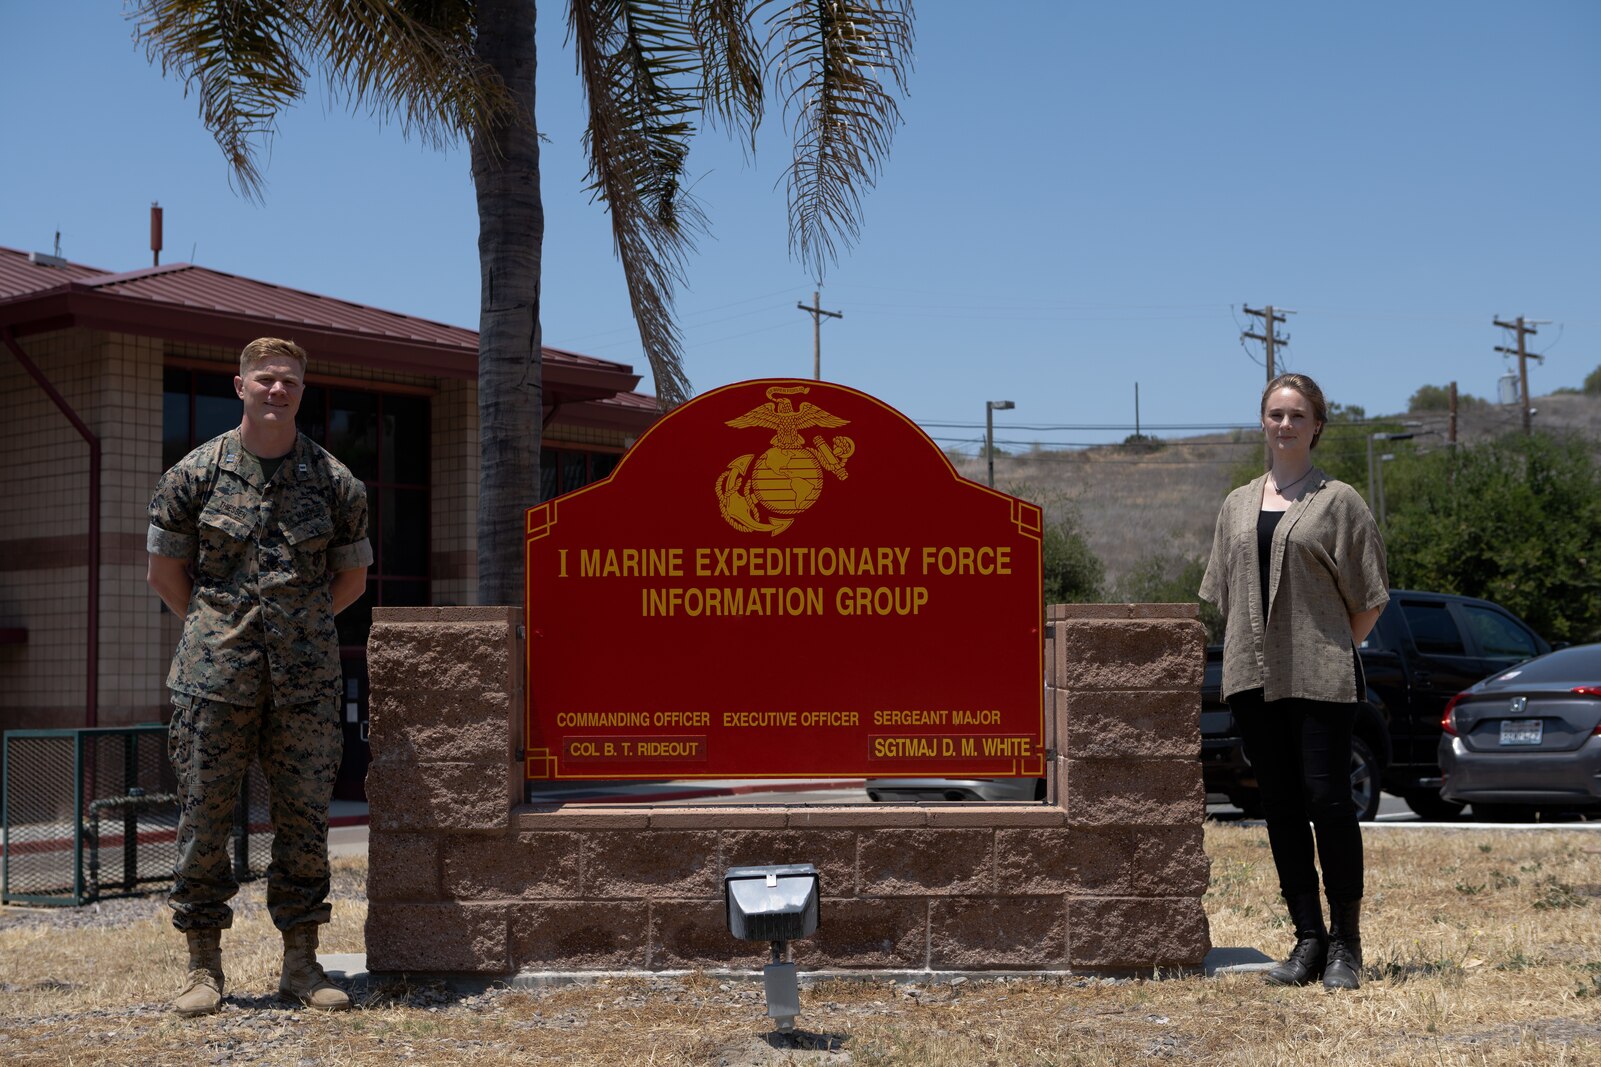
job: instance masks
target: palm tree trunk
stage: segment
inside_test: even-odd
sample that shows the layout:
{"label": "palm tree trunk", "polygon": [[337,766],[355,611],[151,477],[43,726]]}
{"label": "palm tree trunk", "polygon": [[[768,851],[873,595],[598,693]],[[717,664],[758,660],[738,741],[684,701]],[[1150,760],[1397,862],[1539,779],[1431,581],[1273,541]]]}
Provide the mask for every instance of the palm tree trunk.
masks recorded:
{"label": "palm tree trunk", "polygon": [[541,344],[539,294],[544,219],[539,184],[539,150],[535,126],[536,0],[477,0],[476,53],[498,75],[526,114],[526,119],[475,132],[472,147],[472,166],[480,223],[481,307],[479,353],[480,486],[477,513],[478,587],[481,604],[522,604],[524,588],[523,537],[525,508],[537,502],[542,413]]}

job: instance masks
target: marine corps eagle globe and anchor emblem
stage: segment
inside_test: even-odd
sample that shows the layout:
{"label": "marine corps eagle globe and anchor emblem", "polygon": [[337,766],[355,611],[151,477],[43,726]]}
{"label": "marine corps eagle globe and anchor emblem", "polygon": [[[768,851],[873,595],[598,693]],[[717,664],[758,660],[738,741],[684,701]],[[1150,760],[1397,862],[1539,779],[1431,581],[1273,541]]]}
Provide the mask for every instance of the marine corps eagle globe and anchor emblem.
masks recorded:
{"label": "marine corps eagle globe and anchor emblem", "polygon": [[842,480],[848,476],[845,464],[855,451],[855,443],[845,435],[828,440],[816,434],[809,448],[799,431],[815,427],[832,428],[847,425],[849,420],[841,419],[804,400],[796,409],[789,397],[809,393],[807,386],[775,386],[765,389],[769,402],[725,424],[735,428],[762,428],[776,431],[766,452],[745,454],[730,462],[717,478],[715,489],[721,514],[730,525],[741,532],[766,532],[775,536],[793,525],[794,517],[810,508],[820,496],[825,470]]}

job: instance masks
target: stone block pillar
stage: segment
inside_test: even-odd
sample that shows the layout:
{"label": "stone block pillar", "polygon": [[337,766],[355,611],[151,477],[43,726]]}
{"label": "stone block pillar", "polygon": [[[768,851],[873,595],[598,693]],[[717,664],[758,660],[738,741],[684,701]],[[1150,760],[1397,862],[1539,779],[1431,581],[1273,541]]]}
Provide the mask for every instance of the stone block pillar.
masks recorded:
{"label": "stone block pillar", "polygon": [[1077,969],[1199,965],[1211,943],[1201,902],[1211,870],[1202,846],[1205,799],[1200,763],[1199,694],[1205,657],[1205,635],[1194,605],[1078,604],[1049,607],[1046,652],[1047,676],[1058,749],[1056,796],[1066,815],[1066,835],[1076,853],[1092,857],[1097,869],[1084,894],[1069,901],[1072,966]]}
{"label": "stone block pillar", "polygon": [[376,608],[368,643],[369,733],[373,758],[366,785],[370,808],[368,962],[373,971],[507,972],[512,969],[503,904],[485,904],[459,890],[451,873],[475,866],[473,856],[506,852],[512,830],[511,813],[522,797],[521,749],[524,659],[519,637],[522,609],[510,607]]}

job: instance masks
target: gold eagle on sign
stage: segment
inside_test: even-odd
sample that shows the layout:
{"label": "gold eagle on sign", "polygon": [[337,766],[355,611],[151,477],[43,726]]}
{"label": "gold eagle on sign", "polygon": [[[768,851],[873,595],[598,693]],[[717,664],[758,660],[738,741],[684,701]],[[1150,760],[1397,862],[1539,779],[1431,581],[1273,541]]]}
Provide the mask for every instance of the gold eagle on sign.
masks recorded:
{"label": "gold eagle on sign", "polygon": [[721,514],[730,525],[742,532],[766,532],[775,536],[793,524],[793,518],[814,504],[821,492],[824,469],[842,480],[846,478],[845,462],[855,453],[854,441],[845,435],[828,440],[817,434],[808,448],[800,431],[816,427],[831,428],[847,425],[849,420],[840,418],[805,400],[796,408],[789,397],[809,393],[809,386],[772,386],[765,391],[769,402],[725,424],[737,429],[756,428],[775,430],[768,449],[758,457],[754,452],[735,458],[718,476],[715,489]]}

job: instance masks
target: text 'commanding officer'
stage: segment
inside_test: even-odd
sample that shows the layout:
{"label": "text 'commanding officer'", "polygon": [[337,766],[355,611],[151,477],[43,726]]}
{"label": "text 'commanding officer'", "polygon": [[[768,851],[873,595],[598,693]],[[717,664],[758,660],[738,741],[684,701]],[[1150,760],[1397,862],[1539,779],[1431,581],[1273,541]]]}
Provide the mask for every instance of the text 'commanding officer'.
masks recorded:
{"label": "text 'commanding officer'", "polygon": [[318,926],[329,921],[328,811],[342,750],[340,665],[334,616],[361,596],[373,554],[368,539],[365,488],[346,467],[295,428],[307,366],[306,352],[290,341],[262,337],[243,348],[234,385],[244,407],[240,426],[192,451],[163,475],[149,506],[148,583],[185,623],[167,681],[174,697],[168,744],[180,796],[176,879],[170,898],[175,925],[188,939],[187,979],[172,1007],[182,1016],[218,1011],[224,989],[219,933],[233,923],[229,901],[238,889],[225,848],[246,768],[257,757],[268,782],[274,838],[266,894],[268,910],[285,943],[279,994],[324,1011],[349,1008],[348,995],[329,981],[316,960]]}

